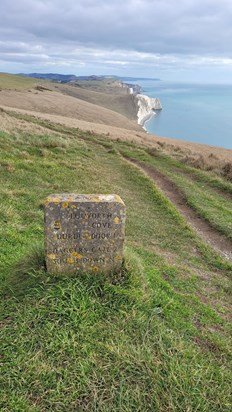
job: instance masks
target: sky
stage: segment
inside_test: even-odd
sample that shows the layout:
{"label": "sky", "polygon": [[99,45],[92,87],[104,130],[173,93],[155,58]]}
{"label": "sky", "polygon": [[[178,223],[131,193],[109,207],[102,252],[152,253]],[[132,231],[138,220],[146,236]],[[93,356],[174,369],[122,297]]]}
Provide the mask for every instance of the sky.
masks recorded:
{"label": "sky", "polygon": [[46,72],[83,75],[97,74],[157,78],[173,81],[183,81],[232,83],[232,0],[37,0],[0,0],[0,71],[14,73]]}

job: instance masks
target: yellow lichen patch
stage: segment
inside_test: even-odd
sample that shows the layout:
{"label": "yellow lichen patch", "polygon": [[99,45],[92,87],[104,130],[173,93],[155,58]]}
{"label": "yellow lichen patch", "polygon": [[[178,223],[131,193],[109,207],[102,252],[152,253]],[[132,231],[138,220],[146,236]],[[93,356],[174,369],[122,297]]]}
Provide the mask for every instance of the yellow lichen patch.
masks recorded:
{"label": "yellow lichen patch", "polygon": [[115,261],[121,261],[122,259],[122,255],[118,254],[120,255],[116,255],[115,257]]}
{"label": "yellow lichen patch", "polygon": [[56,255],[54,254],[49,254],[48,253],[47,258],[50,259],[54,260],[56,257]]}
{"label": "yellow lichen patch", "polygon": [[63,202],[62,205],[63,208],[67,208],[69,204],[68,202]]}
{"label": "yellow lichen patch", "polygon": [[61,225],[59,221],[55,221],[54,224],[54,229],[60,229]]}
{"label": "yellow lichen patch", "polygon": [[115,200],[116,202],[121,204],[125,206],[124,202],[123,201],[120,197],[119,195],[115,195]]}
{"label": "yellow lichen patch", "polygon": [[81,255],[76,252],[72,252],[72,256],[76,257],[77,259],[81,259],[82,257],[82,255]]}
{"label": "yellow lichen patch", "polygon": [[82,236],[82,240],[91,240],[91,236],[87,230]]}
{"label": "yellow lichen patch", "polygon": [[47,205],[54,203],[60,203],[60,197],[49,197],[45,200],[44,204]]}
{"label": "yellow lichen patch", "polygon": [[121,223],[120,222],[120,218],[119,217],[115,217],[114,219],[114,223],[117,224]]}
{"label": "yellow lichen patch", "polygon": [[67,263],[72,264],[76,263],[74,262],[76,261],[72,258],[74,257],[69,257],[68,259],[67,257]]}

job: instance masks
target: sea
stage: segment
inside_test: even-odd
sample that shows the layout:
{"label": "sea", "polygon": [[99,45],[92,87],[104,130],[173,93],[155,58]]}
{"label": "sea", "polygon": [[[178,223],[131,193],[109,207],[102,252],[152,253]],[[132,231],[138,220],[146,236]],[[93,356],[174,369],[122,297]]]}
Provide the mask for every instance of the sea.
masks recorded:
{"label": "sea", "polygon": [[142,88],[142,93],[152,97],[156,97],[160,99],[163,110],[157,112],[145,125],[148,132],[159,136],[170,137],[188,141],[201,143],[225,148],[232,149],[232,85],[216,84],[204,84],[176,83],[164,81],[150,80],[141,80],[137,82]]}

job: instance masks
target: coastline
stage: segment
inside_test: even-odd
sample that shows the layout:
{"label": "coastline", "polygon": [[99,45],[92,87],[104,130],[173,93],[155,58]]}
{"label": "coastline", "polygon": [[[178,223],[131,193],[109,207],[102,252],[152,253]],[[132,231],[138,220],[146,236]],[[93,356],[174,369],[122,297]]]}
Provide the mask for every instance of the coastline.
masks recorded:
{"label": "coastline", "polygon": [[146,125],[157,113],[157,111],[162,109],[162,107],[159,99],[150,97],[146,95],[142,95],[134,93],[135,100],[137,100],[137,105],[138,109],[137,116],[137,123],[143,129],[147,137],[143,140],[147,140],[144,146],[150,146],[150,150],[152,151],[151,147],[153,147],[155,151],[161,149],[163,153],[165,153],[170,156],[176,157],[183,162],[191,166],[204,170],[212,170],[220,176],[225,176],[230,182],[232,178],[232,150],[221,146],[211,145],[204,142],[197,142],[176,138],[157,135],[148,130]]}
{"label": "coastline", "polygon": [[141,121],[140,119],[140,123],[137,123],[142,126],[142,128],[147,132],[145,133],[149,133],[146,127],[146,123],[148,123],[156,114],[156,112],[155,111],[151,111],[150,113],[145,116]]}
{"label": "coastline", "polygon": [[[125,141],[132,142],[139,145],[152,153],[160,152],[170,156],[176,157],[180,160],[189,165],[204,170],[211,170],[219,175],[228,176],[231,180],[232,160],[232,150],[220,147],[199,143],[151,134],[144,127],[133,122],[137,130],[127,129],[122,127],[121,122],[115,125],[103,124],[83,120],[58,114],[44,113],[37,111],[33,111],[6,106],[1,105],[0,116],[0,122],[5,132],[11,131],[15,129],[15,122],[17,122],[17,128],[29,131],[35,133],[35,126],[34,121],[29,118],[38,118],[56,124],[62,124],[70,128],[77,128],[86,131],[104,135],[113,140],[118,140],[120,135],[120,140]],[[28,116],[28,121],[18,120],[17,115],[10,114],[13,112]],[[145,123],[151,119],[151,115],[154,116],[156,112],[150,112],[146,119],[142,118]],[[44,129],[40,131],[44,133]]]}
{"label": "coastline", "polygon": [[232,150],[231,129],[231,117],[232,91],[232,85],[225,86],[214,84],[204,84],[200,85],[192,83],[179,83],[164,81],[160,84],[153,82],[144,82],[140,83],[144,90],[144,92],[150,96],[158,96],[161,100],[165,109],[160,118],[156,117],[146,124],[146,129],[152,134],[163,136],[210,145],[217,147],[223,147]]}
{"label": "coastline", "polygon": [[143,94],[138,94],[134,96],[137,101],[138,110],[137,115],[137,121],[140,126],[146,131],[146,124],[152,117],[156,115],[156,111],[161,110],[162,110],[162,106],[160,100],[157,98],[153,98]]}

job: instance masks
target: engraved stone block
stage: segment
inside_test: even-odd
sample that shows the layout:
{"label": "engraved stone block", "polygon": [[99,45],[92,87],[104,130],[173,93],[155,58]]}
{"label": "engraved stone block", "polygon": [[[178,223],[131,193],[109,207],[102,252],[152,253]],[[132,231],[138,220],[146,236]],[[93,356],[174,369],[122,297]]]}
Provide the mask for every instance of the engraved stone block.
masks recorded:
{"label": "engraved stone block", "polygon": [[46,264],[48,272],[55,273],[96,272],[108,273],[120,270],[123,258],[123,245],[125,234],[125,205],[119,196],[114,194],[110,195],[93,195],[71,194],[55,194],[49,196],[45,201],[45,244]]}

